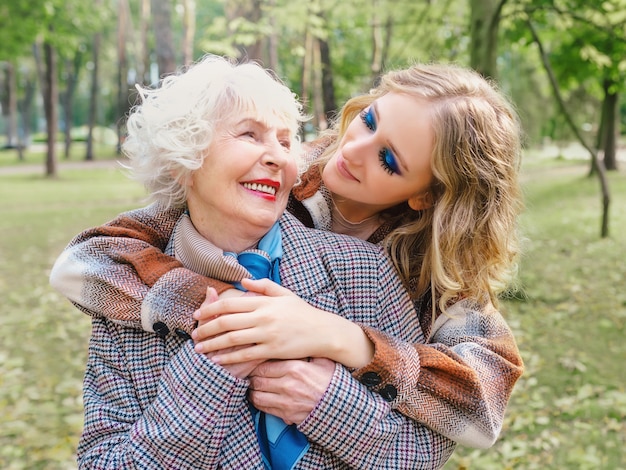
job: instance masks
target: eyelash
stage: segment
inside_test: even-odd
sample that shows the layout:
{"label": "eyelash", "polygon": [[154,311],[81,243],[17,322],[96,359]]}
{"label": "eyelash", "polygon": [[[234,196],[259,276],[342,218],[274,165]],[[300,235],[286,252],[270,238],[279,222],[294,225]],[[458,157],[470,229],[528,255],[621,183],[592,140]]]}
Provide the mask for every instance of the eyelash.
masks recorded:
{"label": "eyelash", "polygon": [[[280,144],[285,150],[289,151],[291,148],[291,140],[285,139],[279,139]],[[245,137],[249,137],[255,140],[257,139],[257,133],[254,131],[245,131],[240,135]]]}
{"label": "eyelash", "polygon": [[[388,148],[383,148],[378,152],[378,157],[383,170],[390,175],[401,174],[397,167],[397,162],[392,152]],[[371,111],[371,108],[363,109],[359,115],[364,124],[369,130],[374,131],[376,130],[376,123]]]}

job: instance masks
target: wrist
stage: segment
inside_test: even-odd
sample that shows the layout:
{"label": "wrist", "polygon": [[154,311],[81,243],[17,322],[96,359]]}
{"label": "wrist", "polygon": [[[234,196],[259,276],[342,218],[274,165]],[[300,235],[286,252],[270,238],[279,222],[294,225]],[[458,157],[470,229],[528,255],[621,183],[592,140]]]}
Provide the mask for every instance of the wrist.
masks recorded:
{"label": "wrist", "polygon": [[356,369],[364,367],[371,362],[374,356],[374,344],[359,325],[343,318],[339,317],[342,321],[342,326],[333,330],[336,337],[335,344],[336,358],[331,358],[347,367]]}

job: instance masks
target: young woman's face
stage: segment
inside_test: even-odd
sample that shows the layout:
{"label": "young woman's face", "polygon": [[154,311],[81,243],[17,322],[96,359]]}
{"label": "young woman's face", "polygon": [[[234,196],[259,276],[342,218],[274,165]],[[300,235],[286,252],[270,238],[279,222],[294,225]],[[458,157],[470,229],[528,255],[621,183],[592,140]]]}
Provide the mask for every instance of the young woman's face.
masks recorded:
{"label": "young woman's face", "polygon": [[349,125],[336,152],[325,166],[322,177],[327,188],[336,195],[357,204],[361,216],[375,213],[405,201],[414,202],[410,206],[417,210],[426,207],[427,203],[422,200],[433,178],[431,163],[433,147],[433,134],[430,118],[428,101],[403,94],[393,92],[382,96],[361,112]]}
{"label": "young woman's face", "polygon": [[203,166],[192,174],[187,201],[193,223],[203,236],[224,250],[240,251],[248,247],[240,244],[265,234],[284,212],[290,192],[297,178],[297,164],[290,148],[293,137],[288,129],[281,126],[260,121],[253,113],[248,113],[219,124],[204,161]]}

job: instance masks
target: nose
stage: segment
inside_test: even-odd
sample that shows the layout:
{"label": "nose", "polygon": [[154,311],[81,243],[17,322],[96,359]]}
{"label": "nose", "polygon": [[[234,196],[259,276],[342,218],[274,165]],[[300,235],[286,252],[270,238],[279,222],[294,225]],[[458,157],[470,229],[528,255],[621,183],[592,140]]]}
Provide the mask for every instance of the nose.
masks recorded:
{"label": "nose", "polygon": [[272,136],[266,143],[266,148],[263,154],[262,160],[265,165],[278,167],[281,168],[285,166],[289,161],[293,159],[290,150],[286,148],[276,136]]}
{"label": "nose", "polygon": [[340,149],[344,159],[355,165],[360,165],[367,154],[368,156],[371,149],[376,149],[376,144],[374,135],[353,135],[349,138],[345,138],[343,144]]}

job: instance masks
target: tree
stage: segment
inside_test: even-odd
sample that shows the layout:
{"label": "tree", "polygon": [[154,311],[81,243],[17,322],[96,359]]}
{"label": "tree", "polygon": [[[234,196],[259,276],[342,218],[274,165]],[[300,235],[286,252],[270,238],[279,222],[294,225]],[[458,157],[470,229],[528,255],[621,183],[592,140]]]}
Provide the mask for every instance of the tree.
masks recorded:
{"label": "tree", "polygon": [[559,85],[551,66],[550,61],[539,36],[531,21],[529,19],[527,23],[530,31],[537,46],[546,71],[548,75],[558,104],[566,119],[568,124],[576,136],[578,140],[590,154],[598,170],[598,174],[602,193],[602,205],[603,207],[601,221],[601,237],[607,237],[609,233],[609,220],[610,192],[604,169],[603,162],[599,159],[596,151],[590,147],[581,133],[566,105],[560,92]]}
{"label": "tree", "polygon": [[73,121],[73,100],[75,92],[79,79],[81,69],[83,68],[85,48],[82,44],[73,52],[73,58],[69,57],[64,62],[64,68],[63,81],[66,85],[65,90],[60,94],[64,117],[64,158],[67,159],[70,157],[70,152],[72,141],[71,133]]}
{"label": "tree", "polygon": [[[37,43],[35,47],[35,55],[38,71],[40,87],[42,94],[45,117],[46,118],[47,148],[45,163],[45,174],[49,177],[57,177],[56,136],[58,128],[58,120],[57,116],[58,100],[57,57],[56,50],[49,40],[44,40]],[[53,33],[54,29],[51,24],[49,33]]]}
{"label": "tree", "polygon": [[470,66],[486,77],[497,78],[497,72],[498,35],[500,19],[503,7],[507,0],[470,0],[470,8],[471,12],[470,23],[470,36],[471,40],[470,53]]}
{"label": "tree", "polygon": [[[28,142],[24,138],[27,133],[22,133],[22,140],[18,129],[17,64],[19,58],[28,55],[32,45],[38,33],[40,27],[38,13],[31,14],[32,10],[41,7],[39,0],[25,0],[18,2],[3,2],[0,6],[0,55],[5,65],[5,85],[6,89],[3,99],[3,113],[8,120],[7,133],[7,146],[14,146],[17,150],[19,160],[23,160],[23,147]],[[32,89],[30,94],[25,97],[32,96]]]}
{"label": "tree", "polygon": [[[98,104],[99,78],[100,51],[101,39],[101,33],[98,31],[93,34],[92,51],[92,55],[91,84],[89,104],[88,123],[87,121],[88,130],[85,160],[94,160],[94,155],[93,151],[94,147],[94,130],[96,123]],[[96,8],[101,7],[102,1],[100,0],[95,0],[94,4]]]}
{"label": "tree", "polygon": [[194,58],[193,51],[194,53],[194,41],[196,25],[196,5],[195,0],[183,0],[183,43],[182,48],[183,54],[182,63],[185,65],[190,65]]}
{"label": "tree", "polygon": [[173,37],[171,19],[171,0],[152,0],[151,6],[152,8],[153,29],[156,40],[156,55],[159,77],[175,72],[177,66],[174,49]]}
{"label": "tree", "polygon": [[19,160],[23,159],[20,149],[20,144],[18,134],[18,117],[17,96],[16,73],[16,68],[12,60],[4,62],[4,89],[2,104],[2,111],[7,123],[6,130],[6,148],[17,148],[19,153]]}

